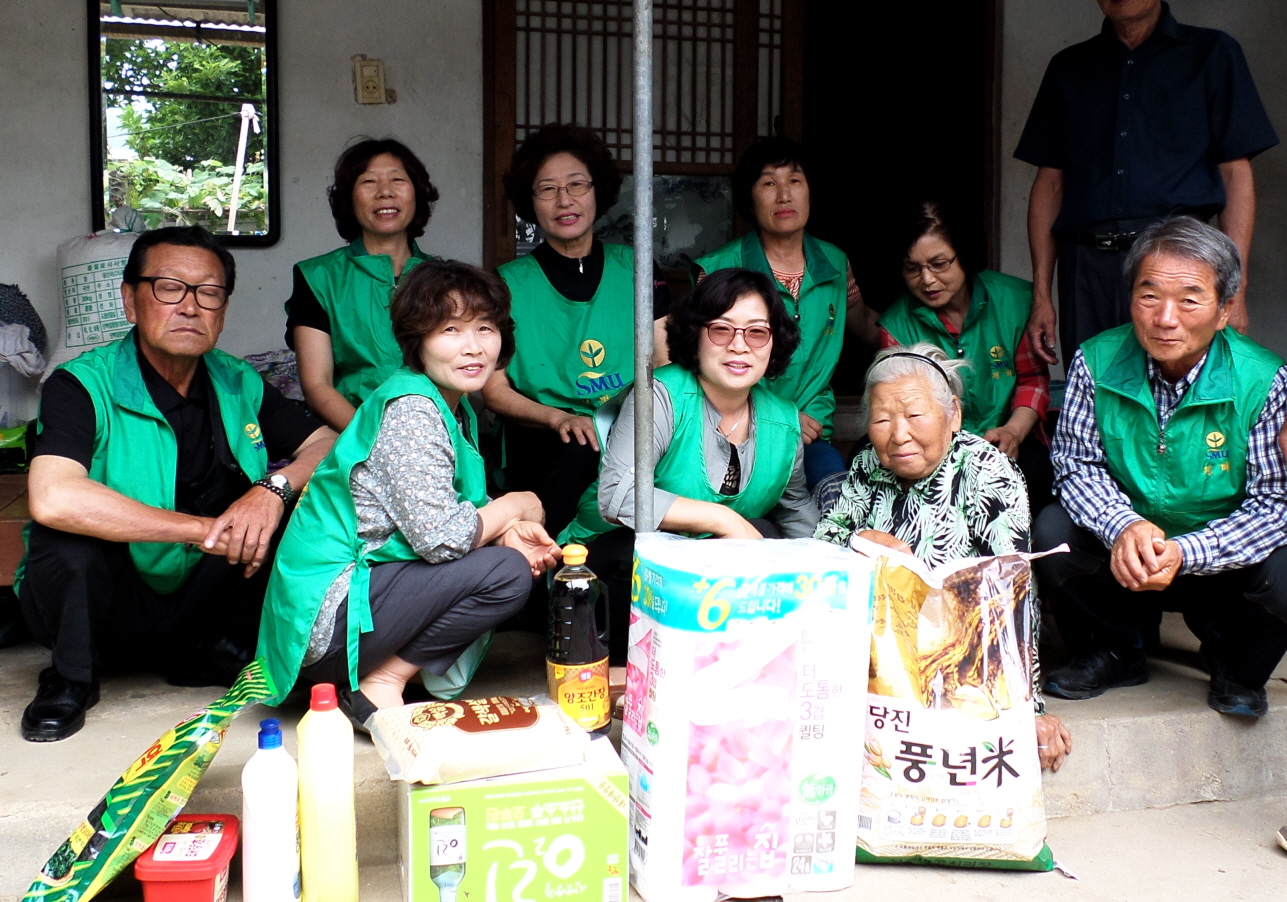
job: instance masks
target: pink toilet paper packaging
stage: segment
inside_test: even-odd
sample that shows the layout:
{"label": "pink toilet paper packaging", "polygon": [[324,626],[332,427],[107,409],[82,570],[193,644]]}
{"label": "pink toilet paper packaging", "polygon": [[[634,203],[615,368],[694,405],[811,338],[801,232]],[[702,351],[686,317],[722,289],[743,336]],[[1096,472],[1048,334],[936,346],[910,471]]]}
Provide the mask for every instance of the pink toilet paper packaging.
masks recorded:
{"label": "pink toilet paper packaging", "polygon": [[622,750],[630,779],[631,873],[636,889],[650,902],[714,902],[726,895],[751,896],[841,889],[851,884],[861,773],[862,720],[870,646],[871,562],[850,551],[813,540],[767,541],[697,540],[654,534],[637,538]]}

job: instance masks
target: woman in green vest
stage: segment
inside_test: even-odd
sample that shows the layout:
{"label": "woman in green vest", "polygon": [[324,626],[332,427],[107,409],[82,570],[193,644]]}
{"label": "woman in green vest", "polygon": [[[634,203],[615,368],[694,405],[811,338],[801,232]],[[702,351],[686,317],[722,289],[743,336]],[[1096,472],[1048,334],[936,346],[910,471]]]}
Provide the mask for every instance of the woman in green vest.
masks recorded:
{"label": "woman in green vest", "polygon": [[542,526],[540,502],[531,493],[513,493],[488,501],[474,413],[464,395],[479,389],[514,349],[508,293],[499,278],[457,261],[431,261],[417,267],[401,284],[391,306],[392,327],[404,364],[361,405],[329,456],[320,464],[291,519],[278,550],[264,608],[258,654],[265,659],[279,702],[298,679],[339,684],[341,703],[359,724],[377,708],[400,705],[405,682],[421,673],[431,690],[458,693],[481,657],[490,630],[523,606],[535,577],[554,564],[559,552]]}
{"label": "woman in green vest", "polygon": [[950,359],[966,360],[971,366],[963,370],[963,428],[987,440],[1018,462],[1028,484],[1035,513],[1051,499],[1052,474],[1047,437],[1042,427],[1050,401],[1050,380],[1046,364],[1032,352],[1025,331],[1032,303],[1031,282],[982,268],[982,236],[965,228],[951,206],[938,200],[913,204],[898,218],[897,239],[906,291],[878,319],[881,347],[927,342],[942,349]]}
{"label": "woman in green vest", "polygon": [[757,141],[741,158],[732,177],[733,204],[739,215],[754,225],[755,230],[694,262],[694,283],[723,268],[750,268],[771,278],[800,333],[800,344],[786,370],[768,383],[773,392],[796,406],[805,446],[805,468],[810,489],[826,475],[845,471],[844,459],[829,443],[836,400],[829,384],[839,359],[845,327],[871,344],[875,343],[874,314],[866,307],[845,254],[835,246],[812,237],[805,231],[810,215],[811,196],[804,149],[794,141],[778,137]]}
{"label": "woman in green vest", "polygon": [[[535,492],[542,500],[551,533],[557,533],[575,516],[578,497],[598,474],[599,446],[591,418],[601,403],[634,380],[634,252],[630,247],[601,242],[593,235],[593,223],[616,203],[622,179],[606,146],[592,130],[568,124],[550,124],[529,135],[516,153],[503,183],[518,217],[539,227],[545,239],[529,254],[498,268],[512,293],[517,349],[508,365],[496,373],[484,390],[485,404],[503,420],[506,486]],[[655,365],[666,363],[663,324],[669,305],[669,291],[654,265]]]}
{"label": "woman in green vest", "polygon": [[[673,363],[656,370],[654,384],[653,437],[655,460],[654,514],[662,531],[727,538],[810,537],[819,517],[805,485],[802,438],[796,408],[770,390],[764,380],[783,373],[799,340],[798,330],[768,276],[744,268],[716,272],[671,309],[666,331]],[[589,565],[609,587],[610,664],[624,665],[627,645],[634,536],[634,395],[629,393],[607,438],[599,482],[587,491],[577,517],[559,539],[589,545]]]}
{"label": "woman in green vest", "polygon": [[357,407],[403,363],[389,322],[389,304],[399,279],[415,265],[427,259],[414,240],[423,234],[439,194],[422,162],[401,141],[366,139],[345,150],[338,159],[328,196],[336,228],[347,245],[324,255],[303,261],[294,267],[292,294],[286,305],[287,319],[286,342],[296,352],[301,386],[307,405],[338,433],[347,426]]}

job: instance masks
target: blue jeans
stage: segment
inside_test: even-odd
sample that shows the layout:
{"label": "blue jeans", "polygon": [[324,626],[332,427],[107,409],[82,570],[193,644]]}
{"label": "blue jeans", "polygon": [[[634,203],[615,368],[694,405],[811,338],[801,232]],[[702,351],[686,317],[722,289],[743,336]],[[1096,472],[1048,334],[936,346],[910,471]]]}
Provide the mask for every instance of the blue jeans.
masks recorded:
{"label": "blue jeans", "polygon": [[832,473],[844,473],[847,469],[844,459],[838,451],[825,440],[819,439],[804,445],[803,456],[803,463],[806,479],[807,487],[811,492],[817,483]]}

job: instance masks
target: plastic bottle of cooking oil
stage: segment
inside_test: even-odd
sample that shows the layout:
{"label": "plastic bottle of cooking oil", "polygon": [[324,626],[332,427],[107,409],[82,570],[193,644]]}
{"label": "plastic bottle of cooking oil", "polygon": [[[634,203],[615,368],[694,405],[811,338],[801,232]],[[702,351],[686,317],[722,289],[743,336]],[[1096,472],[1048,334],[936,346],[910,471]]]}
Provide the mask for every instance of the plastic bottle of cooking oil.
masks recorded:
{"label": "plastic bottle of cooking oil", "polygon": [[358,875],[356,849],[353,730],[348,718],[338,709],[335,685],[324,683],[313,686],[310,708],[297,727],[299,765],[299,789],[303,902],[358,902]]}
{"label": "plastic bottle of cooking oil", "polygon": [[563,548],[563,567],[554,575],[551,588],[546,663],[548,695],[586,731],[606,731],[611,725],[611,704],[609,696],[609,668],[606,630],[600,634],[596,621],[596,608],[600,599],[604,600],[605,623],[607,619],[606,590],[592,571],[586,566],[587,550],[583,545],[569,544]]}

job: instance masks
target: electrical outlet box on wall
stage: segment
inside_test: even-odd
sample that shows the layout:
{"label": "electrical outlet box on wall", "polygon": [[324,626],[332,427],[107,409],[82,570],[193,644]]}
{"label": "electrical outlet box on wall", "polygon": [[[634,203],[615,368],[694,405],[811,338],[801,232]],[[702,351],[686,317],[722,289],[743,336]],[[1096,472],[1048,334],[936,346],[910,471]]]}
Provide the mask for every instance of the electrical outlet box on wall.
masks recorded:
{"label": "electrical outlet box on wall", "polygon": [[365,54],[358,54],[351,57],[356,102],[360,104],[382,104],[386,102],[385,74],[382,60],[368,59]]}

